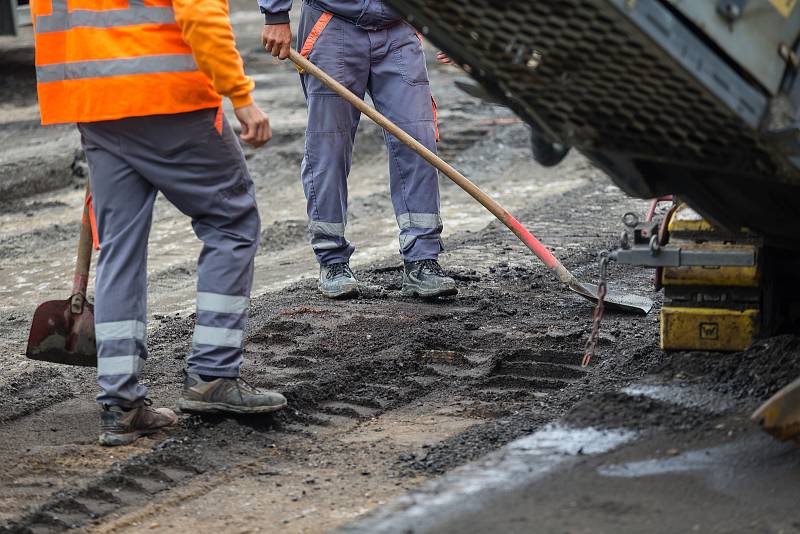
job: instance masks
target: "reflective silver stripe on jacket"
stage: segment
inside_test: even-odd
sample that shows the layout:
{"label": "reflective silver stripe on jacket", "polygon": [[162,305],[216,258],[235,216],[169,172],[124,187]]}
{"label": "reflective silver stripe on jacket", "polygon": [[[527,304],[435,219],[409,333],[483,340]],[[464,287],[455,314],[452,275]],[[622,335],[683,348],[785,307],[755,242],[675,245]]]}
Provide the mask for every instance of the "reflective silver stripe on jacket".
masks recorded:
{"label": "reflective silver stripe on jacket", "polygon": [[88,10],[80,10],[68,11],[66,0],[52,0],[52,14],[37,16],[35,20],[35,30],[38,34],[66,31],[76,27],[107,28],[146,24],[164,24],[175,23],[175,17],[173,9],[167,6],[143,6],[143,0],[130,0],[128,8],[98,11]]}
{"label": "reflective silver stripe on jacket", "polygon": [[39,83],[81,79],[168,72],[190,72],[198,69],[192,54],[166,54],[126,58],[69,62],[58,64],[37,66],[36,70]]}
{"label": "reflective silver stripe on jacket", "polygon": [[437,213],[407,213],[397,216],[397,222],[400,229],[416,228],[433,229],[440,228],[443,224],[440,215]]}

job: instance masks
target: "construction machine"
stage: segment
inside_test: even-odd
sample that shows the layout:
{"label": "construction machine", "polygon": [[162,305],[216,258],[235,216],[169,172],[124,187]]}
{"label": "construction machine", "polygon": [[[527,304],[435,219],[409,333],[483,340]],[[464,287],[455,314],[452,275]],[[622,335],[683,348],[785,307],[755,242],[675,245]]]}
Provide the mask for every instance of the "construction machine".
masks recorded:
{"label": "construction machine", "polygon": [[[618,262],[656,268],[656,285],[664,290],[665,302],[661,312],[661,346],[666,350],[744,350],[756,337],[797,330],[800,317],[800,212],[800,7],[795,0],[387,0],[401,15],[470,75],[497,101],[509,107],[530,125],[539,144],[576,148],[632,197],[669,200],[674,202],[661,217],[626,214],[620,246],[610,256]],[[777,394],[753,416],[775,435],[785,440],[800,435],[800,379]]]}
{"label": "construction machine", "polygon": [[9,35],[16,36],[20,27],[32,25],[28,0],[0,0],[0,36]]}

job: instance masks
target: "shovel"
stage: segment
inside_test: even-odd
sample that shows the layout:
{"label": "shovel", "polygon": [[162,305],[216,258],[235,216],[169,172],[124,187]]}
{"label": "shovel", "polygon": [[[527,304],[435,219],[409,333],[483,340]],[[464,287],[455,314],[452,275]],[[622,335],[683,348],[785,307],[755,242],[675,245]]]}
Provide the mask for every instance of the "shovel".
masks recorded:
{"label": "shovel", "polygon": [[[346,88],[295,50],[290,48],[289,58],[297,67],[300,72],[308,72],[367,116],[414,151],[449,178],[481,204],[514,233],[568,288],[593,302],[598,300],[597,286],[581,282],[561,264],[559,260],[531,233],[512,215],[467,178],[376,110]],[[608,291],[604,298],[605,307],[647,315],[654,303],[645,297]]]}
{"label": "shovel", "polygon": [[86,195],[80,233],[76,266],[71,297],[67,300],[49,301],[39,305],[34,314],[26,354],[31,359],[63,364],[83,366],[96,366],[97,362],[93,308],[86,297],[92,250],[92,233],[90,219],[90,185],[87,180]]}
{"label": "shovel", "polygon": [[794,381],[776,393],[767,401],[752,415],[751,419],[757,423],[767,432],[783,442],[792,439],[800,439],[800,378]]}

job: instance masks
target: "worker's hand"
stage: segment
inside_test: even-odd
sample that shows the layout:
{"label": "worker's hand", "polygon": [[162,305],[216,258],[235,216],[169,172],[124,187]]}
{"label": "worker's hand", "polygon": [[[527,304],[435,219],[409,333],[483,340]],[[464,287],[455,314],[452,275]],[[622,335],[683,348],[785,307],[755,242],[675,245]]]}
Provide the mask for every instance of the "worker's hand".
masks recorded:
{"label": "worker's hand", "polygon": [[292,35],[290,23],[285,24],[265,25],[262,34],[262,44],[268,53],[282,60],[288,58],[290,48],[292,39]]}
{"label": "worker's hand", "polygon": [[443,64],[451,64],[453,63],[451,59],[444,53],[440,51],[441,52],[438,52],[436,57],[437,61],[438,61]]}
{"label": "worker's hand", "polygon": [[272,134],[268,116],[255,104],[251,104],[246,106],[235,108],[234,112],[241,126],[240,140],[256,148],[263,146],[272,138]]}

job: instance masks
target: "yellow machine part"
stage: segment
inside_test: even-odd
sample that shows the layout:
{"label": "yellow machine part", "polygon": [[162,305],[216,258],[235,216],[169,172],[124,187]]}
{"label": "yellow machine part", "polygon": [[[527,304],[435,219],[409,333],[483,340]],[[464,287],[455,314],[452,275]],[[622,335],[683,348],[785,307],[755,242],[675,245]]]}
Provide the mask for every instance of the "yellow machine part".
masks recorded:
{"label": "yellow machine part", "polygon": [[713,226],[700,215],[685,204],[681,204],[677,209],[671,218],[668,225],[668,229],[671,234],[678,233],[712,233],[715,231]]}
{"label": "yellow machine part", "polygon": [[756,287],[760,284],[757,267],[681,267],[677,268],[671,267],[664,268],[662,276],[662,285],[667,286],[682,285],[715,286]]}
{"label": "yellow machine part", "polygon": [[[748,267],[733,267],[729,266],[717,267],[664,267],[662,275],[662,284],[666,286],[685,285],[752,287],[758,287],[760,280],[760,273],[757,265]],[[709,243],[701,244],[681,244],[682,249],[689,249],[694,248],[706,250],[729,250],[734,249],[738,250],[745,249],[756,251],[756,247],[751,245],[733,245]]]}
{"label": "yellow machine part", "polygon": [[[673,237],[701,235],[714,236],[720,232],[698,213],[688,206],[687,204],[683,203],[677,209],[670,219],[668,226],[668,230]],[[750,230],[746,228],[741,228],[740,232],[744,235],[750,234]]]}
{"label": "yellow machine part", "polygon": [[720,351],[738,351],[746,349],[753,341],[758,332],[759,318],[759,310],[749,309],[741,311],[725,309],[670,307],[661,308],[661,348],[665,350],[697,350]]}
{"label": "yellow machine part", "polygon": [[770,0],[770,2],[780,13],[783,17],[788,19],[796,6],[798,0]]}

